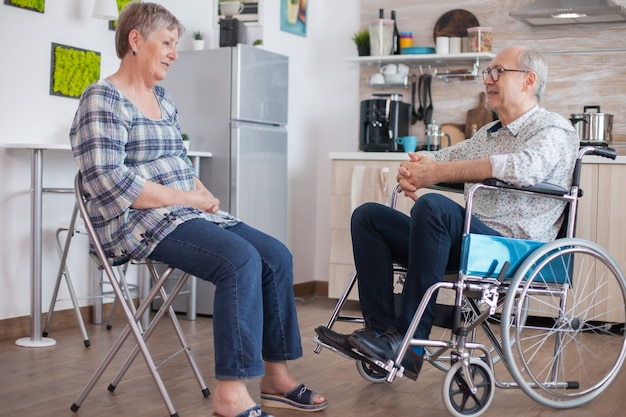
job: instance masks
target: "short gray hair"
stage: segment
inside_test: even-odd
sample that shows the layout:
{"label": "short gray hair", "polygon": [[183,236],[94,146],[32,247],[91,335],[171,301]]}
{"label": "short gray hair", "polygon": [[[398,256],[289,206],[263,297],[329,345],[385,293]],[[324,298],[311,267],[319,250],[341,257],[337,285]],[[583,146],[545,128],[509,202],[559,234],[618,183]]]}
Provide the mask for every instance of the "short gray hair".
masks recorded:
{"label": "short gray hair", "polygon": [[548,66],[542,54],[534,48],[533,47],[520,47],[520,52],[518,56],[518,64],[520,69],[526,70],[536,73],[537,79],[535,90],[535,95],[538,102],[541,100],[546,87],[548,71]]}
{"label": "short gray hair", "polygon": [[177,30],[180,38],[184,32],[184,27],[176,17],[163,6],[153,3],[133,1],[125,6],[120,14],[117,24],[115,37],[116,55],[121,59],[131,50],[128,37],[130,32],[135,29],[146,39],[150,37],[155,31],[161,28],[165,28],[168,30]]}

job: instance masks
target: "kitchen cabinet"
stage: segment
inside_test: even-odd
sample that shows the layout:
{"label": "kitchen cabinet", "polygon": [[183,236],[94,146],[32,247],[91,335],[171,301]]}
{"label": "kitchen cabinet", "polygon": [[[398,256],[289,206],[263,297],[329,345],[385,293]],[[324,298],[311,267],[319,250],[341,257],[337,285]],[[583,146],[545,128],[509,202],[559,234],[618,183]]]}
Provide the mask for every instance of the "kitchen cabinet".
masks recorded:
{"label": "kitchen cabinet", "polygon": [[[613,256],[623,271],[626,271],[626,220],[623,219],[622,208],[626,206],[626,195],[621,190],[620,179],[626,177],[626,157],[620,155],[615,162],[598,157],[586,157],[581,176],[581,186],[585,196],[579,200],[579,205],[576,236],[581,238],[596,242]],[[330,260],[328,294],[330,298],[340,298],[354,271],[350,229],[350,218],[352,210],[352,177],[355,167],[362,166],[388,172],[387,179],[387,190],[384,196],[384,202],[388,202],[391,189],[395,186],[395,174],[400,161],[406,160],[406,155],[401,153],[377,153],[357,152],[353,153],[331,153],[332,167],[332,182],[330,204]],[[398,199],[397,209],[408,214],[413,201],[401,195]],[[432,190],[422,190],[421,193],[437,192],[445,194],[460,204],[464,204],[463,194],[459,194]],[[349,300],[359,300],[356,287],[350,295]],[[604,311],[611,312],[613,306],[598,306]],[[610,313],[606,317],[607,321],[611,320]]]}
{"label": "kitchen cabinet", "polygon": [[[382,203],[389,203],[391,192],[396,183],[395,179],[399,162],[407,159],[406,154],[398,153],[364,153],[364,159],[357,160],[351,159],[332,159],[332,180],[330,206],[330,264],[328,293],[330,298],[339,298],[343,292],[354,271],[354,266],[350,230],[350,219],[352,211],[352,178],[355,167],[360,166],[378,170],[381,174],[381,181],[385,181],[386,176],[387,186]],[[404,213],[409,214],[413,201],[403,195],[399,195],[396,208]],[[463,194],[431,190],[424,190],[420,193],[436,192],[447,195],[460,204],[464,204]],[[358,299],[356,288],[352,292],[349,299],[354,300]]]}

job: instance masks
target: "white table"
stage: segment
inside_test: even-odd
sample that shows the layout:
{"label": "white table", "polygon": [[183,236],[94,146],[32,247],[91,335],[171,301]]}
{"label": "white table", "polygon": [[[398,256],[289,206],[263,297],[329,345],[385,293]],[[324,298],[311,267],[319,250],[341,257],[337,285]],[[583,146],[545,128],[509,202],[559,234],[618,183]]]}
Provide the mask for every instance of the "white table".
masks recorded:
{"label": "white table", "polygon": [[[7,149],[32,151],[31,170],[31,251],[30,255],[31,273],[30,318],[30,336],[18,339],[16,345],[24,347],[46,347],[56,345],[55,339],[42,336],[41,320],[42,312],[41,300],[42,274],[42,208],[43,192],[49,192],[62,193],[73,192],[73,188],[43,188],[43,152],[52,150],[71,151],[70,144],[16,143],[9,143],[0,145]],[[188,154],[193,161],[198,174],[200,158],[213,156],[210,152],[204,152],[190,151]],[[191,279],[191,285],[195,285],[195,279]]]}

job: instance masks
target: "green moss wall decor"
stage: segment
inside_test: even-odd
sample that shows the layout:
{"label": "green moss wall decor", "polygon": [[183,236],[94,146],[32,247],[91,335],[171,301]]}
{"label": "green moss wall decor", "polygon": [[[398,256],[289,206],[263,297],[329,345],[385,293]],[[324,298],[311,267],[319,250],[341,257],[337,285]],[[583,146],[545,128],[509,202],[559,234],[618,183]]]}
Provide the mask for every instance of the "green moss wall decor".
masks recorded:
{"label": "green moss wall decor", "polygon": [[[125,5],[132,2],[138,0],[116,0],[117,2],[118,12],[122,10]],[[113,20],[115,21],[109,21],[109,29],[114,31],[116,30],[117,20]]]}
{"label": "green moss wall decor", "polygon": [[100,78],[100,66],[101,58],[99,52],[85,50],[64,45],[52,43],[51,58],[51,71],[50,94],[75,98],[79,98],[86,87]]}
{"label": "green moss wall decor", "polygon": [[44,14],[45,4],[45,0],[4,0],[4,4],[39,12]]}

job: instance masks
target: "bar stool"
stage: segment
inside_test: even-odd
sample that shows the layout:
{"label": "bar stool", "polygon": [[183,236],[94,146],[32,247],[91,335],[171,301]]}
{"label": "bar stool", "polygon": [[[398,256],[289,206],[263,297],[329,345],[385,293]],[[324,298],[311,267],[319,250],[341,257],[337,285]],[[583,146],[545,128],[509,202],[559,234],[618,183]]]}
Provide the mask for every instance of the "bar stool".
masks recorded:
{"label": "bar stool", "polygon": [[[107,283],[103,279],[102,271],[104,269],[95,253],[90,249],[90,257],[94,262],[94,268],[98,272],[94,272],[94,295],[77,297],[67,263],[71,242],[75,235],[87,235],[87,231],[81,223],[78,214],[78,204],[75,204],[69,225],[62,225],[58,227],[55,234],[57,246],[60,256],[60,262],[46,322],[43,331],[43,336],[47,337],[50,329],[55,306],[61,300],[58,296],[62,280],[66,283],[68,291],[82,336],[85,347],[90,347],[90,342],[83,318],[80,310],[79,299],[94,299],[96,304],[94,307],[95,323],[101,323],[102,308],[102,299],[107,298],[113,298],[113,306],[107,324],[107,330],[111,329],[117,306],[118,301],[113,291],[104,291],[103,286]],[[116,275],[130,308],[134,309],[133,298],[140,298],[144,291],[141,287],[142,280],[136,285],[127,283],[126,274],[129,263],[126,258],[115,263],[114,268]],[[63,233],[67,233],[64,243],[60,238]]]}

